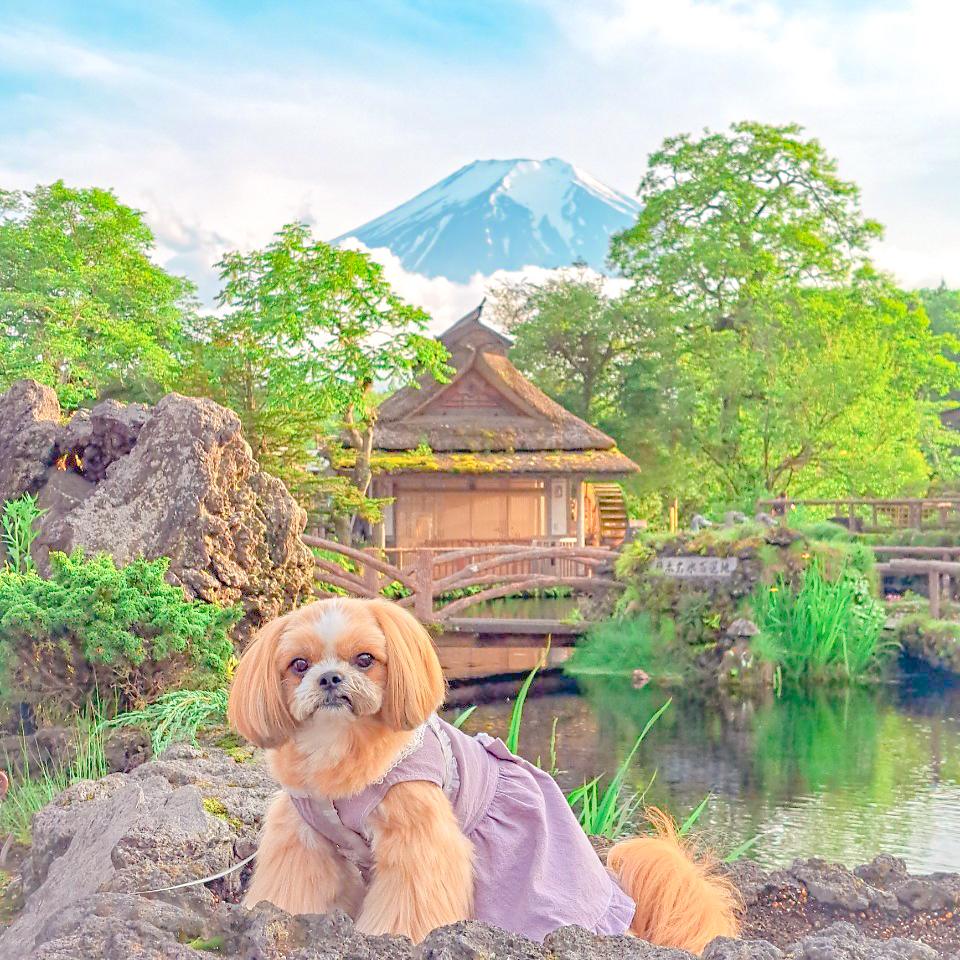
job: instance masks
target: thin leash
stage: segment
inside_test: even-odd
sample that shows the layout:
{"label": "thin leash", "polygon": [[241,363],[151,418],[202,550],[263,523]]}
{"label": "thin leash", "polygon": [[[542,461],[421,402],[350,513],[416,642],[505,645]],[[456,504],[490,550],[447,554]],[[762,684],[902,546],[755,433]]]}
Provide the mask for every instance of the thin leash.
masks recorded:
{"label": "thin leash", "polygon": [[151,894],[171,891],[204,884],[227,876],[237,871],[253,860],[257,856],[257,851],[238,863],[215,875],[204,878],[175,885],[144,891],[138,891],[142,894]]}

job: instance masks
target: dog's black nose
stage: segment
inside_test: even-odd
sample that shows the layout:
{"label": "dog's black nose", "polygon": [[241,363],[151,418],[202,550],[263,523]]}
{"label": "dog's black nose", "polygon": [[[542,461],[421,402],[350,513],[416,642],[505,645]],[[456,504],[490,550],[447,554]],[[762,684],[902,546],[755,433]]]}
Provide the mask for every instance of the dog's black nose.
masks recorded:
{"label": "dog's black nose", "polygon": [[337,671],[327,671],[319,677],[318,684],[322,687],[334,687],[340,684],[343,680],[343,675]]}

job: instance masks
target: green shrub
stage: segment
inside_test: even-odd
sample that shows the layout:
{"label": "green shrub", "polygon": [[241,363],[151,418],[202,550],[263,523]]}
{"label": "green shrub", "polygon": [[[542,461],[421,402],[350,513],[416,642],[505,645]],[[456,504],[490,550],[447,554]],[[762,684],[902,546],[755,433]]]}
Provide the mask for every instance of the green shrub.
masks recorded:
{"label": "green shrub", "polygon": [[870,584],[864,577],[849,573],[834,582],[825,578],[818,563],[804,571],[800,586],[795,588],[782,577],[773,586],[758,588],[754,598],[754,618],[761,632],[754,642],[754,649],[758,656],[775,664],[789,680],[823,682],[864,680],[874,676],[896,646],[895,642],[883,638],[886,615],[882,603],[874,597]]}
{"label": "green shrub", "polygon": [[164,582],[169,560],[138,560],[119,569],[107,554],[86,558],[78,551],[71,556],[51,554],[51,578],[45,579],[33,572],[0,571],[0,678],[6,699],[33,703],[57,711],[74,711],[95,695],[122,708],[152,699],[165,690],[185,685],[201,687],[212,685],[225,676],[234,651],[227,631],[237,614],[198,600],[186,600],[182,589]]}
{"label": "green shrub", "polygon": [[684,678],[693,666],[693,653],[690,645],[676,642],[674,624],[665,618],[657,627],[649,615],[642,614],[632,618],[602,622],[591,628],[587,634],[578,644],[571,658],[564,666],[564,671],[572,675],[588,675],[628,676],[639,667],[658,680]]}
{"label": "green shrub", "polygon": [[161,696],[154,702],[140,709],[129,711],[119,714],[108,722],[107,726],[136,726],[145,729],[149,734],[154,755],[159,755],[174,743],[194,741],[199,730],[204,727],[225,722],[228,696],[225,689],[201,690],[182,689],[169,691]]}

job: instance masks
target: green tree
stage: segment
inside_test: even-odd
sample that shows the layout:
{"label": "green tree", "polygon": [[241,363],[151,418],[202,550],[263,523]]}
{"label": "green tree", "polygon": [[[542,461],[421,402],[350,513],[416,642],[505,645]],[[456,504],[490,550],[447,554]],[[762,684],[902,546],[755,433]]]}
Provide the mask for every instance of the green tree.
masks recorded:
{"label": "green tree", "polygon": [[746,505],[763,493],[786,491],[794,495],[888,494],[926,485],[945,444],[931,399],[957,381],[957,370],[942,353],[953,341],[932,335],[924,310],[872,269],[867,248],[881,228],[860,213],[857,187],[836,177],[836,166],[816,141],[800,139],[800,128],[740,123],[728,134],[670,138],[653,157],[638,194],[644,206],[636,226],[615,238],[611,256],[633,282],[631,293],[656,321],[650,348],[656,364],[641,356],[626,373],[620,398],[623,417],[618,439],[647,466],[647,480],[699,503],[715,498]]}
{"label": "green tree", "polygon": [[733,124],[729,135],[708,133],[698,141],[684,134],[667,140],[650,158],[648,170],[637,191],[643,207],[635,226],[613,238],[611,258],[633,282],[636,293],[661,297],[673,308],[675,319],[687,325],[741,328],[755,321],[754,310],[762,308],[765,297],[794,285],[832,288],[851,283],[859,271],[870,270],[868,244],[882,235],[881,224],[864,218],[859,209],[859,190],[854,184],[837,178],[836,165],[816,140],[802,140],[799,125],[773,126],[745,122]]}
{"label": "green tree", "polygon": [[100,189],[72,189],[60,181],[28,191],[0,191],[0,389],[17,379],[30,376],[55,388],[64,406],[71,408],[108,391],[126,399],[152,399],[170,385],[176,375],[185,322],[194,311],[194,287],[186,279],[170,275],[150,260],[155,241],[140,212],[121,204],[112,192]]}
{"label": "green tree", "polygon": [[937,334],[949,334],[953,336],[960,336],[960,290],[952,289],[947,286],[944,280],[937,287],[919,289],[913,292],[924,308],[929,318],[932,331]]}
{"label": "green tree", "polygon": [[[355,514],[377,520],[379,505],[368,497],[371,479],[370,456],[377,409],[377,389],[400,386],[426,371],[442,378],[447,373],[445,347],[425,335],[428,318],[424,312],[401,301],[390,288],[379,265],[360,252],[339,249],[314,239],[304,223],[285,225],[265,248],[248,253],[231,252],[219,264],[223,286],[219,299],[221,313],[208,317],[192,375],[195,386],[236,411],[241,417],[247,439],[264,468],[286,480],[295,491],[305,495],[318,448],[344,466],[345,477],[328,481],[325,488],[337,497],[341,507],[340,537],[347,538]],[[339,440],[345,432],[355,452],[348,457],[340,455]]]}
{"label": "green tree", "polygon": [[640,309],[635,301],[622,297],[613,297],[604,291],[604,279],[582,265],[563,272],[541,284],[526,282],[502,285],[494,291],[497,319],[515,339],[510,355],[514,363],[552,397],[582,418],[597,424],[616,416],[616,402],[622,386],[625,368],[648,350],[651,332],[647,311]]}

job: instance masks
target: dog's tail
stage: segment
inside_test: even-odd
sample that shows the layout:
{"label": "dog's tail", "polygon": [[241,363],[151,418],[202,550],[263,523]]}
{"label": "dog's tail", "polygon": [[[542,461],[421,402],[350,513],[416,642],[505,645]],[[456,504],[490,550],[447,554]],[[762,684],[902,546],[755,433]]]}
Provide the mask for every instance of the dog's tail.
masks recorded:
{"label": "dog's tail", "polygon": [[737,937],[739,927],[737,916],[740,905],[739,896],[729,880],[715,872],[715,864],[708,859],[695,860],[688,845],[683,843],[671,818],[658,809],[649,808],[646,815],[657,832],[652,836],[641,837],[617,843],[609,852],[606,863],[616,875],[622,888],[635,902],[636,908],[631,928],[632,933],[656,945],[677,947],[699,955],[716,936]]}

